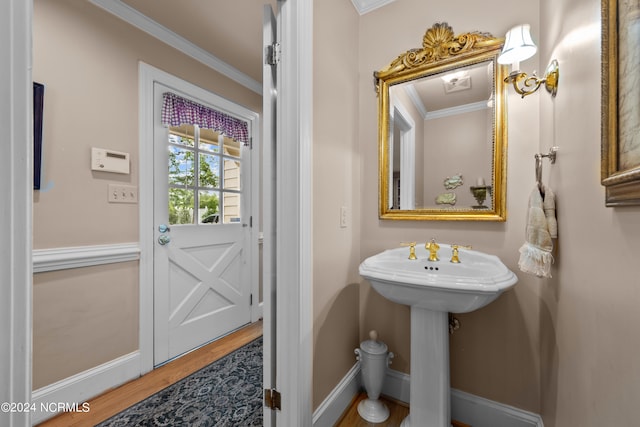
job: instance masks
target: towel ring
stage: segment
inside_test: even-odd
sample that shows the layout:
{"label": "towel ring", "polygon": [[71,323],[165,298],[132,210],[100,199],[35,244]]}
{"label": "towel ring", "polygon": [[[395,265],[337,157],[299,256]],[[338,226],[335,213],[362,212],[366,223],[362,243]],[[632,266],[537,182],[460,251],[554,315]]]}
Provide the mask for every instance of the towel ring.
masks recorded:
{"label": "towel ring", "polygon": [[535,170],[536,180],[539,190],[543,192],[542,179],[542,158],[549,158],[551,164],[554,164],[556,160],[556,154],[559,148],[555,146],[550,148],[549,152],[547,154],[539,153],[535,154],[535,161],[536,159]]}

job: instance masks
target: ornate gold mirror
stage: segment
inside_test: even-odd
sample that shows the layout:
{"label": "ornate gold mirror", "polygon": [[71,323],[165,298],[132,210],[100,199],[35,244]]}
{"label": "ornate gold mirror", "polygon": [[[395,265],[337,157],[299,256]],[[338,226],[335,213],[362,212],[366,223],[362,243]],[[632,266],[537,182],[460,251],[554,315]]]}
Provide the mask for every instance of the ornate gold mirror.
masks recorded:
{"label": "ornate gold mirror", "polygon": [[385,68],[374,73],[379,102],[378,121],[379,145],[379,215],[381,219],[424,220],[471,220],[504,221],[506,217],[506,162],[507,132],[505,107],[506,101],[503,81],[506,76],[506,67],[497,63],[504,39],[477,32],[454,35],[452,28],[446,23],[437,23],[425,32],[422,48],[412,49],[400,55]]}

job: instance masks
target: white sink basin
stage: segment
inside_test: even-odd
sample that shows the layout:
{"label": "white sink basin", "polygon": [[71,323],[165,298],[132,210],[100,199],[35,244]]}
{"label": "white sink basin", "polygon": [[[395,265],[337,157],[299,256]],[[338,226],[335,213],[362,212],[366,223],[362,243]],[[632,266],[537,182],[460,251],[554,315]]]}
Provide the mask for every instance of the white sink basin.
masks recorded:
{"label": "white sink basin", "polygon": [[409,249],[405,247],[390,249],[366,259],[360,266],[359,271],[361,276],[367,279],[382,296],[397,303],[438,311],[457,313],[465,313],[481,308],[496,299],[501,293],[515,285],[517,278],[496,256],[472,250],[459,248],[460,263],[451,263],[451,245],[440,244],[439,261],[428,261],[429,253],[424,247],[424,243],[416,246],[417,261],[408,259]]}
{"label": "white sink basin", "polygon": [[460,263],[451,263],[451,245],[440,244],[439,261],[428,261],[429,254],[422,244],[416,247],[417,260],[409,260],[409,248],[404,247],[388,250],[367,259],[360,265],[360,275],[369,280],[376,291],[389,300],[411,306],[411,358],[410,411],[400,427],[450,427],[449,341],[448,322],[448,312],[461,313],[473,311],[488,304],[517,282],[517,277],[495,256],[460,248],[459,253]]}

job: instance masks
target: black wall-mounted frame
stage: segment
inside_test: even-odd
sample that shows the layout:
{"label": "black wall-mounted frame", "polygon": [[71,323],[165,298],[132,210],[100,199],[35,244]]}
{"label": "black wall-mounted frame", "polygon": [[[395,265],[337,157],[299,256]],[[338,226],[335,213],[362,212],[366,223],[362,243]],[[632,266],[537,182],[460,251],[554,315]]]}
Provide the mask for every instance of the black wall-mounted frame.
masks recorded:
{"label": "black wall-mounted frame", "polygon": [[34,162],[33,167],[34,171],[33,182],[34,189],[40,189],[42,162],[42,141],[43,121],[44,99],[44,85],[39,83],[33,82],[33,123],[34,129],[33,136]]}

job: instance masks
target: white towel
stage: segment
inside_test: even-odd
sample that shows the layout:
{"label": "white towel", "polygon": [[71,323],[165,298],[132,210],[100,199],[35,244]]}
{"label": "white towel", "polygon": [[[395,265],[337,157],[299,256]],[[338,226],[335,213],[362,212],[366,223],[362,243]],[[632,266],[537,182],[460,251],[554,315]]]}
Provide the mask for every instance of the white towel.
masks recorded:
{"label": "white towel", "polygon": [[547,187],[544,188],[543,208],[547,221],[547,225],[550,236],[552,239],[556,239],[558,236],[558,228],[556,216],[555,203],[555,196],[551,189]]}
{"label": "white towel", "polygon": [[555,215],[555,196],[549,188],[544,189],[544,199],[537,184],[530,196],[526,227],[526,240],[520,249],[520,257],[518,265],[522,272],[534,274],[539,277],[550,278],[551,277],[550,269],[553,262],[553,257],[551,253],[553,249],[553,243],[552,238],[557,238],[557,221]]}

